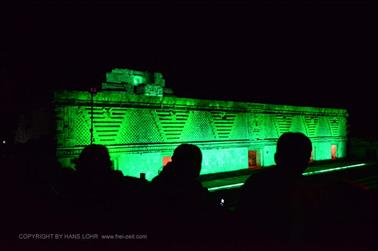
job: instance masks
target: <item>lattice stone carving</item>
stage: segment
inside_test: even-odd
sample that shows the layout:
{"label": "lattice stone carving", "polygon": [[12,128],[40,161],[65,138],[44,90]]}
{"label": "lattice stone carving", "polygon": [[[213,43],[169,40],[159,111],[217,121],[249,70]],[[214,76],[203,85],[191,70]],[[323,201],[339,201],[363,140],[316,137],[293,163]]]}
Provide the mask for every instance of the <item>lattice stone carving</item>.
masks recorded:
{"label": "lattice stone carving", "polygon": [[181,110],[165,109],[159,109],[155,111],[156,116],[156,120],[158,124],[160,130],[166,142],[167,141],[176,141],[180,140],[182,134],[186,123],[188,120],[189,115],[189,111],[184,110],[180,111]]}
{"label": "lattice stone carving", "polygon": [[289,114],[276,114],[275,117],[275,122],[278,136],[286,132],[289,132],[292,124],[293,119],[293,115]]}
{"label": "lattice stone carving", "polygon": [[154,120],[153,113],[154,112],[150,109],[127,108],[126,112],[125,117],[121,126],[120,133],[119,142],[120,144],[141,143],[149,143],[160,142],[163,140],[158,127]]}
{"label": "lattice stone carving", "polygon": [[319,124],[319,117],[311,115],[307,115],[303,117],[305,118],[304,119],[307,131],[307,136],[310,137],[316,137],[317,135]]}
{"label": "lattice stone carving", "polygon": [[235,124],[236,113],[235,115],[235,113],[219,111],[211,111],[212,122],[213,130],[215,134],[217,139],[229,139],[230,137],[231,132]]}
{"label": "lattice stone carving", "polygon": [[182,136],[182,140],[185,141],[205,141],[216,140],[215,135],[212,129],[211,122],[211,116],[210,112],[206,111],[190,111],[189,114],[188,121],[185,126],[184,129]]}

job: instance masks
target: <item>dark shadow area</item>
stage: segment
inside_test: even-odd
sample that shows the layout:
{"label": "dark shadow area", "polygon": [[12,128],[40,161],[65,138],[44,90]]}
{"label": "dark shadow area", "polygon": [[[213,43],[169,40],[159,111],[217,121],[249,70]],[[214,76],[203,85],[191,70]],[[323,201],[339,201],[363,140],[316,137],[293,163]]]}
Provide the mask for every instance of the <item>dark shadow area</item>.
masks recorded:
{"label": "dark shadow area", "polygon": [[[98,242],[93,247],[103,246],[109,242],[113,245],[124,247],[155,248],[176,248],[236,250],[270,250],[278,248],[316,250],[374,250],[377,221],[377,193],[350,181],[336,178],[328,179],[321,176],[314,178],[301,175],[308,165],[311,151],[311,141],[301,133],[284,133],[278,141],[275,158],[277,166],[252,174],[240,190],[211,193],[199,181],[203,153],[196,145],[182,144],[175,149],[172,159],[151,182],[138,178],[124,176],[120,171],[113,170],[108,149],[102,145],[89,145],[84,148],[76,162],[75,170],[62,168],[55,159],[54,142],[44,137],[2,152],[1,206],[1,239],[18,241],[30,234],[58,234],[71,235],[72,245],[81,245],[73,238],[84,238],[86,233],[88,240]],[[132,240],[101,240],[101,235],[123,236],[128,235]],[[231,208],[218,199],[224,198],[228,201],[234,199],[236,207]],[[147,239],[137,241],[136,234],[147,235]]]}
{"label": "dark shadow area", "polygon": [[304,135],[300,133],[284,133],[277,142],[277,151],[275,155],[276,167],[261,172],[250,177],[245,183],[241,190],[240,199],[236,208],[235,219],[236,228],[240,230],[237,234],[241,247],[248,246],[252,248],[256,246],[267,248],[274,248],[322,250],[329,248],[347,250],[365,250],[375,246],[374,235],[376,231],[376,215],[373,210],[377,206],[370,201],[371,196],[361,187],[350,182],[335,179],[331,180],[319,180],[315,181],[302,176],[309,163],[312,148],[310,140]]}
{"label": "dark shadow area", "polygon": [[[206,241],[219,239],[222,240],[222,236],[227,230],[229,222],[229,216],[226,210],[216,203],[215,199],[209,192],[198,180],[201,168],[202,156],[201,150],[197,146],[190,144],[182,144],[176,148],[172,157],[172,161],[165,166],[160,174],[151,181],[151,207],[159,216],[151,220],[155,232],[161,241],[168,237],[168,240],[173,241],[182,240],[191,242]],[[169,226],[162,230],[161,226]]]}

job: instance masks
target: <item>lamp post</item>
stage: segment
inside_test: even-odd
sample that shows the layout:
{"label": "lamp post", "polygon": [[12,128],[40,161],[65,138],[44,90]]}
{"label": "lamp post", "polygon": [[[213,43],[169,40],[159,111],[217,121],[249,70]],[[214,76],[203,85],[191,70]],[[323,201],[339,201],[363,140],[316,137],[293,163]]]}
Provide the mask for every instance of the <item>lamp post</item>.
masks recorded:
{"label": "lamp post", "polygon": [[98,90],[94,87],[92,87],[90,88],[91,98],[91,119],[90,136],[90,144],[92,145],[94,140],[93,135],[93,112],[94,106],[93,108],[94,104],[94,95],[97,91]]}

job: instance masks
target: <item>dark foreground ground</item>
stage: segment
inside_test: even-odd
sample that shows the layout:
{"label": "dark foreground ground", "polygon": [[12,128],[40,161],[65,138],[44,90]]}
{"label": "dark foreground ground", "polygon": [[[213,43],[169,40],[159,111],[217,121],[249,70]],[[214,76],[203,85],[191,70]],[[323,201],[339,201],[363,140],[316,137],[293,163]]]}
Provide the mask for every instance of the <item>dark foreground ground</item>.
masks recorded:
{"label": "dark foreground ground", "polygon": [[[307,180],[320,183],[332,182],[336,180],[343,180],[348,181],[357,185],[364,189],[368,190],[370,194],[375,194],[378,201],[378,162],[367,162],[342,160],[340,161],[327,161],[313,164],[309,166],[304,175]],[[247,170],[245,171],[241,171],[230,174],[218,174],[201,177],[203,186],[207,187],[218,199],[219,202],[224,204],[224,206],[232,210],[237,202],[240,189],[248,177],[262,171],[260,170]]]}
{"label": "dark foreground ground", "polygon": [[[271,243],[262,243],[256,244],[247,242],[244,249],[244,243],[236,241],[230,237],[230,240],[220,238],[219,243],[210,242],[199,243],[196,239],[196,233],[193,231],[193,242],[179,243],[172,241],[172,246],[169,241],[162,243],[155,243],[150,241],[149,238],[136,240],[137,236],[130,236],[130,239],[114,240],[101,239],[88,235],[87,240],[83,240],[83,236],[80,236],[81,240],[72,240],[68,241],[52,239],[48,240],[35,240],[31,239],[27,240],[20,239],[16,241],[0,241],[0,250],[113,250],[114,247],[118,250],[288,250],[287,247],[278,248],[281,246],[275,244],[271,249],[270,247]],[[370,203],[368,204],[373,210],[377,209],[378,193],[378,162],[359,162],[340,160],[342,161],[328,161],[321,163],[314,163],[307,169],[304,175],[306,180],[320,184],[343,180],[347,181],[366,191],[369,195]],[[241,187],[247,178],[261,171],[262,170],[245,170],[238,172],[223,174],[209,175],[201,177],[203,186],[206,186],[219,203],[232,212],[237,204]],[[353,247],[349,247],[344,245],[336,246],[316,246],[316,243],[312,246],[305,245],[305,249],[299,244],[296,249],[291,245],[290,250],[375,250],[377,246],[375,240],[367,245],[366,243],[354,243]],[[369,240],[378,235],[376,220],[369,225]],[[167,226],[162,226],[161,231],[164,232]],[[366,231],[366,229],[361,229],[361,231]],[[324,231],[329,235],[329,231]],[[119,216],[122,217],[122,211]],[[341,238],[339,241],[344,242]],[[344,196],[348,197],[348,193]]]}

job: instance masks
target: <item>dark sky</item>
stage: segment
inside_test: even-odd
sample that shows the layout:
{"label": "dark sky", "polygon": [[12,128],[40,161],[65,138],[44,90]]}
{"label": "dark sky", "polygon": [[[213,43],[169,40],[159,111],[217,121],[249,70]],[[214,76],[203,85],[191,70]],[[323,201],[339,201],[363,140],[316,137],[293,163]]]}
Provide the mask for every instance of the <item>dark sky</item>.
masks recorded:
{"label": "dark sky", "polygon": [[352,136],[377,137],[376,113],[376,1],[313,1],[298,1],[294,3],[280,3],[271,1],[248,3],[239,1],[199,3],[190,2],[149,4],[136,1],[136,3],[122,4],[118,2],[106,3],[66,2],[19,4],[5,5],[0,8],[1,34],[1,69],[0,73],[2,112],[14,113],[45,102],[45,94],[54,89],[87,89],[102,82],[106,72],[116,67],[121,67],[162,72],[165,76],[167,87],[173,88],[176,95],[186,97],[329,107],[340,107],[349,109]]}

